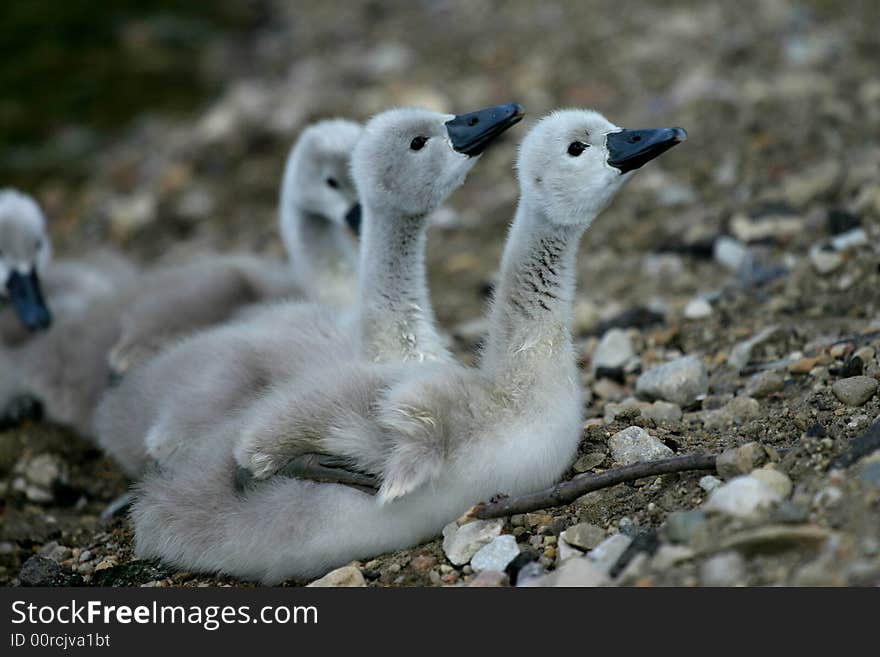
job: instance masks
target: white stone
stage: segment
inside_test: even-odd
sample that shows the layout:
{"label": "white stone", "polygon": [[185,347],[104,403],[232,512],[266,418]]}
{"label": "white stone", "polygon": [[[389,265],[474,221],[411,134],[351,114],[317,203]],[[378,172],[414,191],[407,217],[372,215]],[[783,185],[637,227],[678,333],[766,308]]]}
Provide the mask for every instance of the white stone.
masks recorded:
{"label": "white stone", "polygon": [[685,406],[689,405],[708,392],[708,373],[703,362],[697,356],[687,356],[652,368],[640,375],[636,383],[636,391],[640,396],[652,399],[660,399],[676,403],[680,406]]}
{"label": "white stone", "polygon": [[650,435],[645,429],[635,426],[631,426],[615,434],[610,438],[608,443],[615,461],[627,465],[639,462],[652,461],[673,456],[673,451],[656,438]]}
{"label": "white stone", "polygon": [[468,563],[478,550],[500,534],[504,520],[498,519],[490,520],[476,520],[460,526],[454,522],[447,525],[443,530],[443,550],[450,562],[456,565],[463,565]]}
{"label": "white stone", "polygon": [[600,367],[612,369],[621,368],[635,355],[632,341],[627,331],[617,328],[612,328],[603,335],[592,356],[592,367],[594,371]]}
{"label": "white stone", "polygon": [[310,583],[306,587],[366,587],[366,582],[361,572],[357,567],[349,565],[331,571],[321,578]]}
{"label": "white stone", "polygon": [[514,536],[507,534],[497,536],[475,553],[470,562],[471,566],[476,573],[485,570],[503,572],[511,561],[519,555],[519,548]]}
{"label": "white stone", "polygon": [[705,298],[699,297],[695,297],[688,302],[684,309],[684,316],[686,319],[695,320],[707,318],[712,315],[713,310],[711,305]]}
{"label": "white stone", "polygon": [[608,574],[632,542],[632,539],[624,534],[618,533],[609,537],[588,553],[588,558],[601,573]]}
{"label": "white stone", "polygon": [[781,496],[769,486],[759,479],[750,475],[744,475],[732,479],[712,492],[704,507],[707,511],[715,511],[738,517],[750,517],[782,500]]}
{"label": "white stone", "polygon": [[699,485],[701,489],[707,492],[710,492],[722,485],[723,482],[718,478],[711,475],[704,475],[699,481]]}

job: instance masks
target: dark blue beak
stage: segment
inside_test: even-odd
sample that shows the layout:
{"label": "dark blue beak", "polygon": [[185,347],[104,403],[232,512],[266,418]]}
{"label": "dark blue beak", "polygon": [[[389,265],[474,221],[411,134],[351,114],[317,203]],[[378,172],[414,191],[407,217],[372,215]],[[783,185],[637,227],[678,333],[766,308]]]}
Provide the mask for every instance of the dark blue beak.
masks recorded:
{"label": "dark blue beak", "polygon": [[350,210],[346,213],[345,220],[346,223],[355,235],[355,236],[360,237],[361,232],[362,212],[361,204],[357,203],[350,208]]}
{"label": "dark blue beak", "polygon": [[32,270],[29,274],[24,275],[14,270],[8,277],[6,285],[12,304],[25,327],[30,331],[46,330],[51,324],[52,318],[50,312],[45,303],[36,271]]}
{"label": "dark blue beak", "polygon": [[608,153],[608,164],[618,169],[623,173],[637,169],[677,144],[686,140],[687,134],[683,128],[662,128],[660,129],[648,129],[624,130],[608,134],[606,138],[606,142]]}
{"label": "dark blue beak", "polygon": [[456,151],[469,156],[475,156],[481,154],[489,144],[509,128],[521,121],[525,114],[523,109],[519,104],[511,103],[495,106],[456,116],[445,124],[452,146]]}

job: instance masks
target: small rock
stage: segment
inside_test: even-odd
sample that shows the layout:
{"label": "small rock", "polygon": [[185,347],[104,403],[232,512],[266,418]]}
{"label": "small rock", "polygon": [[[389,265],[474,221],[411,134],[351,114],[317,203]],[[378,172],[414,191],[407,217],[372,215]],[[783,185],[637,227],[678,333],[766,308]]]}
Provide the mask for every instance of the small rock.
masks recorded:
{"label": "small rock", "polygon": [[602,368],[611,370],[621,368],[636,355],[631,338],[628,332],[619,328],[612,328],[605,332],[593,353],[591,363],[593,371]]}
{"label": "small rock", "polygon": [[856,247],[865,245],[869,242],[867,234],[863,228],[856,228],[855,229],[839,234],[832,238],[831,245],[836,251],[845,251]]}
{"label": "small rock", "polygon": [[111,557],[103,560],[94,567],[94,571],[96,572],[104,570],[115,567],[117,564],[117,560]]}
{"label": "small rock", "polygon": [[662,544],[653,556],[651,560],[651,568],[661,572],[666,570],[680,562],[689,560],[694,557],[695,553],[692,549],[682,545],[676,545]]}
{"label": "small rock", "polygon": [[533,587],[594,587],[607,585],[609,581],[606,575],[595,567],[588,558],[575,558],[565,561],[555,572],[536,578],[530,578],[524,581],[518,580],[518,586]]}
{"label": "small rock", "polygon": [[633,417],[636,413],[641,414],[642,410],[647,408],[651,405],[643,400],[628,399],[619,403],[609,402],[605,404],[603,420],[604,424],[609,424],[615,421],[619,416],[628,414]]}
{"label": "small rock", "polygon": [[765,371],[756,374],[750,378],[746,385],[745,390],[746,394],[755,398],[762,398],[784,389],[784,377],[779,373],[775,371]]}
{"label": "small rock", "polygon": [[636,384],[636,392],[641,396],[651,399],[659,399],[676,403],[680,406],[685,406],[689,405],[708,392],[708,374],[705,366],[701,360],[695,356],[687,356],[652,368],[640,375]]}
{"label": "small rock", "polygon": [[475,572],[486,571],[504,571],[510,562],[518,556],[519,550],[516,540],[511,534],[497,536],[475,553],[470,562],[471,566]]}
{"label": "small rock", "polygon": [[494,570],[484,570],[477,575],[468,585],[470,587],[505,587],[510,585],[509,578],[506,573]]}
{"label": "small rock", "polygon": [[866,403],[876,393],[878,386],[877,380],[866,376],[856,376],[836,381],[832,386],[832,391],[837,398],[843,403],[850,406],[860,406]]}
{"label": "small rock", "polygon": [[713,255],[714,259],[731,272],[738,272],[748,258],[748,247],[737,239],[724,235],[716,239],[713,246]]}
{"label": "small rock", "polygon": [[880,454],[876,454],[865,458],[863,458],[858,473],[858,478],[863,482],[871,484],[875,486],[880,486]]}
{"label": "small rock", "polygon": [[646,419],[652,420],[658,424],[661,424],[665,422],[672,423],[678,422],[682,419],[683,415],[682,409],[676,404],[663,401],[654,401],[651,405],[643,407],[640,412],[641,416]]}
{"label": "small rock", "polygon": [[733,399],[722,408],[707,412],[703,418],[704,426],[708,429],[718,429],[741,424],[750,420],[760,417],[760,406],[756,399],[746,396],[738,396]]}
{"label": "small rock", "polygon": [[823,359],[822,356],[815,356],[811,357],[803,357],[793,361],[789,364],[788,369],[789,372],[795,374],[808,374],[818,365],[822,364]]}
{"label": "small rock", "polygon": [[705,513],[699,510],[677,511],[669,514],[663,528],[663,534],[672,544],[690,544],[699,541],[707,536],[708,527]]}
{"label": "small rock", "polygon": [[44,488],[50,488],[58,481],[66,481],[66,468],[64,463],[57,457],[51,454],[39,454],[30,459],[22,466],[21,470],[28,482],[37,486]]}
{"label": "small rock", "polygon": [[632,538],[622,533],[618,533],[607,538],[590,552],[587,557],[601,573],[608,574],[632,542]]}
{"label": "small rock", "polygon": [[581,473],[587,472],[598,466],[604,462],[606,455],[604,452],[594,451],[580,456],[575,462],[573,466],[574,472]]}
{"label": "small rock", "polygon": [[831,247],[827,245],[817,245],[812,246],[809,251],[809,259],[815,271],[821,275],[826,275],[838,269],[844,263],[844,258],[842,254]]}
{"label": "small rock", "polygon": [[450,562],[456,565],[463,565],[469,562],[478,550],[500,534],[504,520],[498,519],[490,520],[477,520],[460,526],[454,522],[443,528],[443,550]]}
{"label": "small rock", "polygon": [[706,492],[710,492],[715,489],[719,487],[723,482],[719,479],[711,475],[705,475],[698,481],[700,488]]}
{"label": "small rock", "polygon": [[718,554],[708,559],[701,565],[700,570],[701,583],[705,586],[714,587],[726,587],[744,583],[745,575],[745,562],[742,556],[737,552],[730,551]]}
{"label": "small rock", "polygon": [[29,558],[23,565],[19,575],[19,580],[22,586],[58,586],[64,583],[64,576],[61,568],[58,563],[44,556],[34,555]]}
{"label": "small rock", "polygon": [[562,532],[561,537],[565,543],[583,550],[591,550],[600,544],[606,538],[605,530],[595,525],[588,523],[578,523]]}
{"label": "small rock", "polygon": [[57,542],[53,541],[41,547],[39,554],[59,563],[71,557],[72,553],[71,549],[68,547],[59,545]]}
{"label": "small rock", "polygon": [[611,401],[616,401],[622,399],[626,396],[626,389],[618,383],[608,378],[601,378],[592,385],[592,392],[601,399]]}
{"label": "small rock", "polygon": [[705,298],[699,297],[695,297],[688,302],[684,309],[683,313],[685,318],[691,320],[697,320],[706,318],[712,315],[713,310],[711,305]]}
{"label": "small rock", "polygon": [[362,573],[357,567],[349,565],[334,570],[328,573],[324,576],[308,584],[307,587],[366,587],[366,582]]}
{"label": "small rock", "polygon": [[583,551],[571,545],[565,541],[561,541],[558,545],[557,556],[557,565],[570,558],[581,557],[584,555]]}
{"label": "small rock", "polygon": [[713,491],[703,508],[708,511],[715,511],[738,517],[750,517],[782,500],[781,496],[761,480],[752,476],[744,475],[733,479]]}
{"label": "small rock", "polygon": [[727,449],[719,455],[716,461],[716,469],[721,478],[728,479],[748,473],[764,464],[768,458],[766,450],[760,443],[750,442],[738,447]]}
{"label": "small rock", "polygon": [[765,466],[765,467],[757,469],[751,472],[751,476],[760,480],[776,492],[782,499],[786,499],[791,493],[793,485],[788,476],[772,467]]}
{"label": "small rock", "polygon": [[673,451],[656,438],[650,435],[644,428],[632,426],[617,433],[610,438],[608,443],[615,461],[627,465],[639,462],[651,461],[673,456]]}
{"label": "small rock", "polygon": [[425,572],[436,566],[437,560],[434,556],[426,555],[417,555],[411,560],[410,565],[412,568],[418,572]]}

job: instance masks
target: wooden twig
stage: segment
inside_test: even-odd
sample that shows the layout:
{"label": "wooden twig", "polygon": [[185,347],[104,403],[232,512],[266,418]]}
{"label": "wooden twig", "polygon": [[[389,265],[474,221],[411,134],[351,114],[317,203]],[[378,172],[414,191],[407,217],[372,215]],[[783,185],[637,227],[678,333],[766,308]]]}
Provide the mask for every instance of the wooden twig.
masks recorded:
{"label": "wooden twig", "polygon": [[468,512],[470,516],[480,519],[488,519],[522,513],[570,503],[586,493],[618,484],[647,477],[678,472],[697,470],[715,470],[716,454],[707,455],[688,455],[641,463],[610,469],[599,474],[585,473],[546,489],[531,494],[515,497],[507,497],[494,501],[480,503]]}

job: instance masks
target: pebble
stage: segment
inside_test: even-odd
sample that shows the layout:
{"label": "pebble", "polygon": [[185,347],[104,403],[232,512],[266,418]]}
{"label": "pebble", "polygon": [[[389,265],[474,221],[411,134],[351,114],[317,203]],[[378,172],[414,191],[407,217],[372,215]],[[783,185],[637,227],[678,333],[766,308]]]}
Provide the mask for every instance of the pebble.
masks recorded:
{"label": "pebble", "polygon": [[663,527],[663,534],[667,540],[674,544],[692,544],[707,536],[708,528],[706,514],[699,510],[691,510],[687,511],[676,511],[669,514]]}
{"label": "pebble", "polygon": [[[450,562],[456,565],[463,565],[469,562],[478,551],[500,534],[503,524],[503,519],[493,519],[491,520],[476,520],[460,526],[455,522],[448,524],[443,530],[443,550]],[[526,522],[531,514],[527,514]]]}
{"label": "pebble", "polygon": [[663,544],[658,549],[651,559],[651,568],[661,572],[666,570],[680,562],[689,560],[694,557],[695,553],[691,548],[681,545],[675,545]]}
{"label": "pebble", "polygon": [[880,486],[880,452],[874,455],[863,459],[859,469],[858,476],[859,480],[876,486]]}
{"label": "pebble", "polygon": [[844,256],[839,252],[827,245],[821,245],[817,244],[812,246],[809,251],[809,258],[814,270],[821,275],[825,275],[833,272],[839,268],[844,262]]}
{"label": "pebble", "polygon": [[604,528],[586,522],[579,523],[563,531],[561,535],[563,542],[582,550],[590,550],[596,547],[604,540],[606,535]]}
{"label": "pebble", "polygon": [[723,235],[716,239],[713,245],[713,256],[715,260],[731,272],[737,272],[743,265],[748,257],[748,247],[738,240],[729,236]]}
{"label": "pebble", "polygon": [[43,546],[39,551],[39,554],[59,563],[71,557],[72,553],[71,549],[68,547],[60,545],[57,542],[53,541]]}
{"label": "pebble", "polygon": [[728,356],[727,363],[738,371],[744,368],[750,362],[753,349],[760,344],[767,341],[775,335],[780,328],[777,326],[771,326],[764,329],[752,337],[735,345]]}
{"label": "pebble", "polygon": [[506,573],[495,570],[485,570],[478,573],[468,585],[470,587],[505,587],[510,585],[509,577]]}
{"label": "pebble", "polygon": [[706,492],[710,492],[720,486],[723,482],[719,479],[711,475],[705,475],[698,481],[700,488]]}
{"label": "pebble", "polygon": [[763,398],[774,393],[782,391],[785,383],[784,378],[779,372],[773,371],[765,371],[753,375],[748,381],[745,387],[746,394],[755,398]]}
{"label": "pebble", "polygon": [[878,386],[877,380],[866,376],[855,376],[836,381],[832,386],[832,391],[839,401],[847,405],[852,406],[860,406],[866,403],[876,393]]}
{"label": "pebble", "polygon": [[860,228],[856,228],[837,235],[831,239],[831,246],[838,251],[845,251],[852,248],[868,244],[868,236],[864,229]]}
{"label": "pebble", "polygon": [[360,570],[354,566],[349,565],[334,570],[328,573],[324,576],[308,584],[307,587],[366,587],[366,582]]}
{"label": "pebble", "polygon": [[764,464],[768,458],[766,450],[760,443],[750,442],[743,445],[725,450],[719,455],[716,461],[716,469],[721,478],[728,479],[748,473]]}
{"label": "pebble", "polygon": [[700,575],[702,586],[721,587],[733,586],[744,583],[745,577],[745,561],[738,552],[730,551],[712,556],[700,565]]}
{"label": "pebble", "polygon": [[648,407],[650,403],[640,400],[628,399],[619,403],[609,402],[605,404],[604,409],[603,423],[608,424],[614,422],[617,417],[629,413],[636,414],[641,414],[642,410]]}
{"label": "pebble", "polygon": [[703,508],[708,511],[715,511],[738,517],[745,518],[755,516],[761,511],[781,501],[781,496],[772,488],[758,478],[748,475],[744,475],[733,479],[713,491]]}
{"label": "pebble", "polygon": [[681,406],[689,405],[708,392],[708,374],[704,364],[697,356],[687,356],[652,368],[640,375],[636,383],[636,391],[640,396],[652,399],[659,399],[675,403]]}
{"label": "pebble", "polygon": [[22,586],[57,586],[62,584],[64,580],[64,576],[61,568],[58,563],[47,557],[35,555],[27,559],[23,565],[19,575],[19,580]]}
{"label": "pebble", "polygon": [[564,541],[559,543],[557,551],[557,565],[570,558],[577,557],[581,557],[585,554],[583,551],[575,547]]}
{"label": "pebble", "polygon": [[674,452],[655,437],[651,436],[645,429],[635,426],[631,426],[613,435],[608,442],[614,460],[625,465],[641,462],[656,460],[672,456]]}
{"label": "pebble", "polygon": [[608,574],[632,542],[632,538],[622,533],[617,533],[607,538],[590,552],[587,557],[593,564],[595,568],[604,574]]}
{"label": "pebble", "polygon": [[760,480],[776,492],[782,499],[786,499],[792,493],[793,484],[787,475],[771,466],[767,466],[752,471],[751,476]]}
{"label": "pebble", "polygon": [[602,337],[592,355],[591,366],[594,372],[600,368],[605,368],[610,370],[623,368],[626,363],[636,355],[630,335],[627,331],[619,328],[610,328]]}
{"label": "pebble", "polygon": [[607,585],[609,581],[605,573],[601,571],[587,558],[575,558],[567,560],[552,573],[539,577],[518,580],[518,586],[529,587],[595,587]]}
{"label": "pebble", "polygon": [[737,396],[720,409],[709,411],[703,416],[704,426],[708,429],[718,429],[741,424],[750,420],[760,417],[760,406],[756,399],[746,396]]}
{"label": "pebble", "polygon": [[582,473],[587,472],[600,465],[604,462],[606,456],[605,452],[594,451],[580,456],[574,463],[573,468],[576,473]]}
{"label": "pebble", "polygon": [[711,304],[704,297],[695,297],[688,302],[685,307],[683,313],[685,318],[691,320],[697,320],[706,318],[711,316],[713,311]]}
{"label": "pebble", "polygon": [[656,401],[649,405],[642,407],[640,413],[644,419],[652,420],[660,425],[665,422],[672,423],[679,422],[683,416],[682,409],[676,404],[670,402],[660,401]]}
{"label": "pebble", "polygon": [[519,550],[516,540],[511,534],[497,536],[475,553],[470,562],[471,566],[475,572],[488,571],[504,571],[510,562],[518,556]]}

